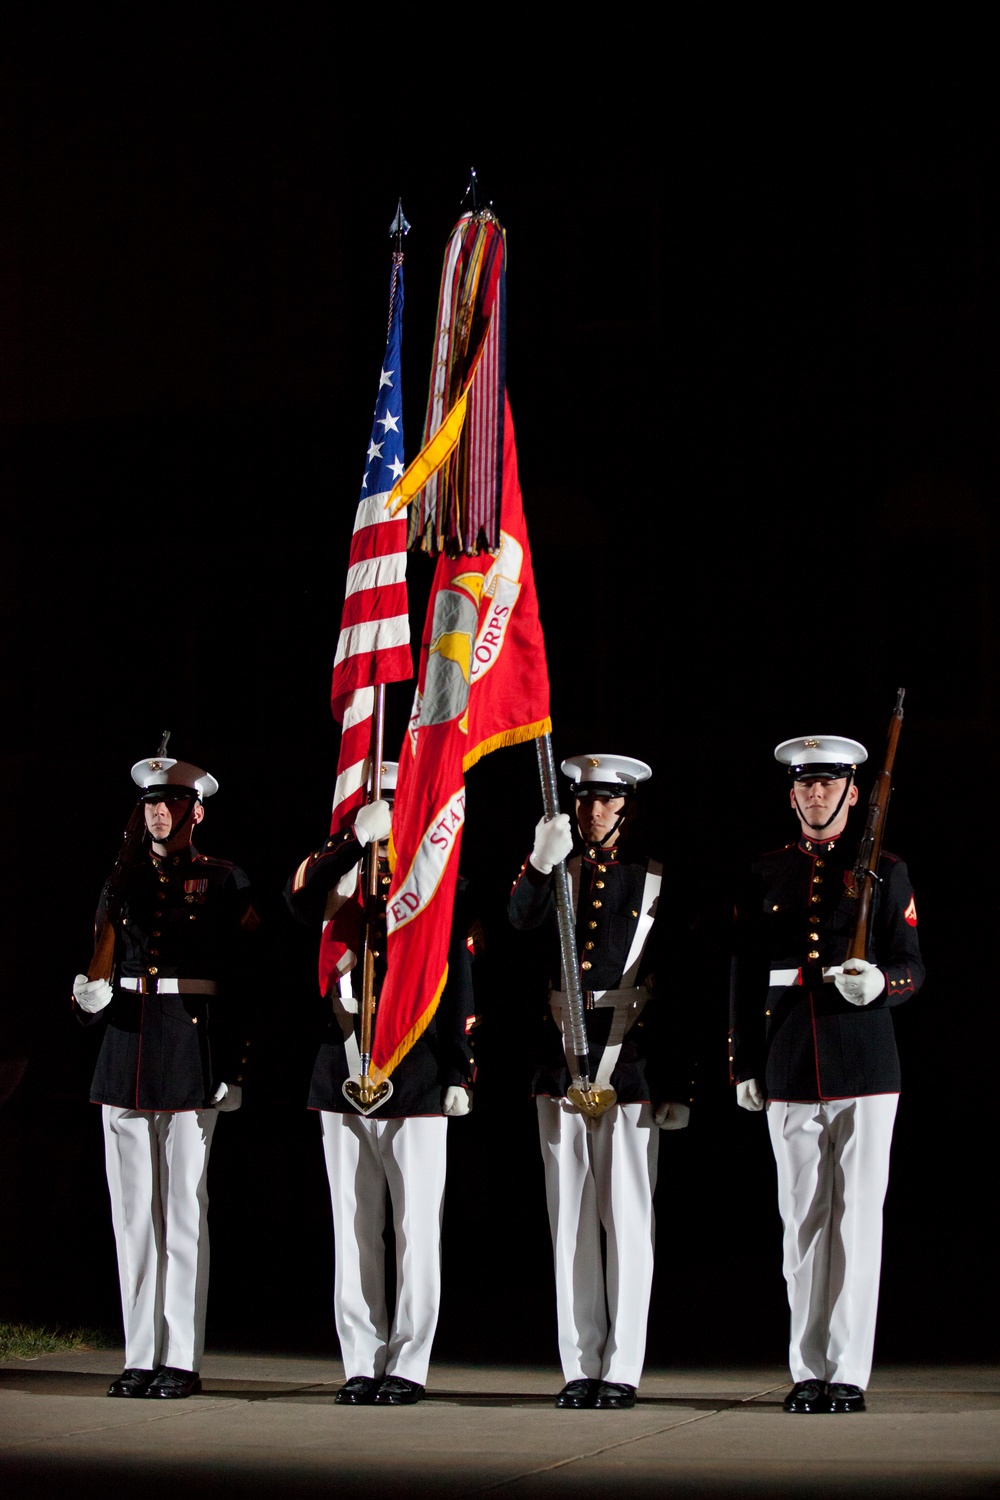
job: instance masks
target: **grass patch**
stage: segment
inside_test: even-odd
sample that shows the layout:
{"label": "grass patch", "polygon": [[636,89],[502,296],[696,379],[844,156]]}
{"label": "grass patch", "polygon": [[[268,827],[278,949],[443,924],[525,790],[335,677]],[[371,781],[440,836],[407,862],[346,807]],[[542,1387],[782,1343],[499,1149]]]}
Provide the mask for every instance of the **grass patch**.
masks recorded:
{"label": "grass patch", "polygon": [[106,1330],[87,1328],[68,1329],[60,1327],[48,1328],[0,1322],[0,1359],[18,1358],[33,1359],[45,1354],[78,1350],[93,1350],[117,1347],[121,1337]]}

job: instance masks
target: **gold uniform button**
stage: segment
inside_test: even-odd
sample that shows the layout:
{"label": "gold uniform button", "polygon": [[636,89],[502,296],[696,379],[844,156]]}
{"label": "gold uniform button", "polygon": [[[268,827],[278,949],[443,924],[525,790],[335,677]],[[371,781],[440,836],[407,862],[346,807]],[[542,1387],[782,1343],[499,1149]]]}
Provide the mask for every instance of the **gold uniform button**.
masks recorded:
{"label": "gold uniform button", "polygon": [[808,955],[809,960],[818,960],[820,956],[818,950],[811,950]]}
{"label": "gold uniform button", "polygon": [[596,929],[598,925],[597,921],[595,919],[591,919],[588,923],[588,929],[592,930]]}
{"label": "gold uniform button", "polygon": [[779,911],[780,908],[778,904],[776,904],[772,906],[772,911],[775,912]]}
{"label": "gold uniform button", "polygon": [[765,1016],[770,1016],[771,1013],[769,1009],[765,1011]]}
{"label": "gold uniform button", "polygon": [[238,1083],[242,1083],[243,1079],[243,1075],[238,1075],[237,1080]]}
{"label": "gold uniform button", "polygon": [[810,932],[809,937],[812,942],[818,941],[818,932]]}
{"label": "gold uniform button", "polygon": [[600,889],[604,889],[606,883],[602,880],[595,881],[595,888]]}
{"label": "gold uniform button", "polygon": [[[388,886],[391,882],[391,876],[381,876],[381,885]],[[523,865],[522,868],[523,871]]]}
{"label": "gold uniform button", "polygon": [[597,868],[599,873],[603,874],[607,872],[607,867],[604,863],[597,866]]}
{"label": "gold uniform button", "polygon": [[813,875],[813,885],[819,885],[823,883],[823,877],[819,875]]}
{"label": "gold uniform button", "polygon": [[598,909],[602,907],[602,901],[599,899],[597,899],[592,902],[592,908]]}
{"label": "gold uniform button", "polygon": [[819,857],[816,862],[816,867],[821,869],[825,867],[825,861]]}
{"label": "gold uniform button", "polygon": [[150,952],[151,957],[159,957],[159,950],[151,947]]}
{"label": "gold uniform button", "polygon": [[634,909],[631,911],[631,915],[634,919],[638,917],[638,911]]}
{"label": "gold uniform button", "polygon": [[198,1018],[199,1017],[196,1016],[192,1017],[192,1024],[198,1024]]}
{"label": "gold uniform button", "polygon": [[822,898],[818,895],[813,895],[811,898],[811,904],[819,904]]}
{"label": "gold uniform button", "polygon": [[588,857],[592,859],[596,857],[596,852],[597,852],[594,848],[590,848],[588,852]]}
{"label": "gold uniform button", "polygon": [[584,960],[581,965],[582,970],[588,970],[593,966],[589,960]]}
{"label": "gold uniform button", "polygon": [[156,977],[158,974],[158,967],[154,965],[148,967],[147,972],[150,977]]}
{"label": "gold uniform button", "polygon": [[160,931],[153,931],[151,935],[153,939],[159,939],[162,935]]}
{"label": "gold uniform button", "polygon": [[587,941],[585,944],[585,950],[591,950],[595,947],[595,943],[592,941]]}
{"label": "gold uniform button", "polygon": [[197,913],[191,912],[187,918],[192,922],[197,920]]}
{"label": "gold uniform button", "polygon": [[159,883],[164,884],[169,884],[169,877],[165,875],[161,875],[159,878]]}
{"label": "gold uniform button", "polygon": [[193,903],[194,899],[194,895],[189,893],[184,896],[184,901],[187,903]]}

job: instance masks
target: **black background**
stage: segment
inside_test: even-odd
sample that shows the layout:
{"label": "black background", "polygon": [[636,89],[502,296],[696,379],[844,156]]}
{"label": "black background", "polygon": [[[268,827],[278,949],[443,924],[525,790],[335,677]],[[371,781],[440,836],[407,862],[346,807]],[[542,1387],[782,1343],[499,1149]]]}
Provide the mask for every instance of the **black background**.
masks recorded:
{"label": "black background", "polygon": [[[208,766],[222,783],[198,843],[247,867],[259,892],[264,1018],[256,1086],[215,1138],[210,1346],[333,1350],[330,1221],[316,1120],[302,1108],[312,1055],[314,943],[287,919],[279,895],[288,872],[325,832],[338,746],[327,703],[350,535],[384,339],[390,220],[400,193],[408,216],[403,372],[408,457],[419,443],[442,250],[473,163],[508,232],[509,386],[551,675],[555,750],[631,752],[655,767],[644,814],[669,867],[666,897],[696,953],[700,979],[686,996],[706,1037],[690,1131],[662,1138],[651,1361],[783,1357],[786,1320],[772,1170],[763,1121],[737,1112],[725,1074],[726,905],[731,871],[794,832],[771,746],[800,732],[846,732],[880,755],[897,685],[908,695],[888,844],[909,859],[930,976],[919,998],[896,1015],[905,1076],[887,1213],[879,1356],[943,1360],[991,1353],[986,1211],[993,1120],[995,657],[998,231],[990,50],[959,10],[914,5],[904,26],[716,16],[698,27],[583,6],[452,38],[443,16],[146,15],[96,19],[22,7],[4,35],[2,233],[4,734],[2,1264],[2,1316],[115,1324],[117,1292],[97,1111],[85,1103],[94,1045],[69,1019],[70,979],[88,963],[92,907],[130,808],[128,768],[172,729],[171,752]],[[540,810],[531,746],[497,753],[471,772],[464,856],[486,925],[477,1109],[451,1129],[440,1356],[555,1360],[553,1288],[527,1071],[541,978],[533,945],[508,933],[503,902]],[[390,747],[399,741],[411,690],[389,692]],[[418,556],[409,569],[417,626],[431,568]]]}

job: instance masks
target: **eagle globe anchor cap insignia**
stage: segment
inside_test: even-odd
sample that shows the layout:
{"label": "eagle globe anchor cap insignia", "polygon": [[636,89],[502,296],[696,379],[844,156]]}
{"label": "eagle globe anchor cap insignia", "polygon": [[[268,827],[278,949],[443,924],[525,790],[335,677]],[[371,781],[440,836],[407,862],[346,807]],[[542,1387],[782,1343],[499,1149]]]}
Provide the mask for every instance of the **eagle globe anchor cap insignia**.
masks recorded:
{"label": "eagle globe anchor cap insignia", "polygon": [[787,767],[792,779],[811,778],[838,779],[852,775],[868,758],[867,750],[860,742],[843,736],[827,735],[814,735],[785,740],[774,748],[774,760]]}

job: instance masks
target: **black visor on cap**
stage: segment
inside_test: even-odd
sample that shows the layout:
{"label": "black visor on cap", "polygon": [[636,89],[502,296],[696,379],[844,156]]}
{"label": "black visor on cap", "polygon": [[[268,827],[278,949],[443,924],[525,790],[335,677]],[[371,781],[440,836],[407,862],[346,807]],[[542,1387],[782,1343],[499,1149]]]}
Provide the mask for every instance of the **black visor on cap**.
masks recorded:
{"label": "black visor on cap", "polygon": [[789,773],[793,780],[818,779],[839,779],[853,776],[856,771],[856,765],[845,763],[814,763],[793,765],[789,766]]}
{"label": "black visor on cap", "polygon": [[574,786],[574,795],[577,800],[610,799],[630,796],[636,791],[632,784],[589,782],[579,783]]}
{"label": "black visor on cap", "polygon": [[153,803],[186,800],[199,800],[199,793],[193,788],[167,784],[147,789],[141,793],[139,801]]}

